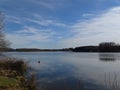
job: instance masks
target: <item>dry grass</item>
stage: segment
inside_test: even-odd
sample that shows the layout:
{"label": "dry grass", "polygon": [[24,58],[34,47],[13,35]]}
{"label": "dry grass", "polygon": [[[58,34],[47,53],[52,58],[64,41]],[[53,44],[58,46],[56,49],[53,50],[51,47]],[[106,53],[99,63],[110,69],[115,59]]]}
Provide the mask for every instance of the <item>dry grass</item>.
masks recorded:
{"label": "dry grass", "polygon": [[34,87],[35,89],[35,83],[33,83],[34,80],[33,79],[35,78],[31,79],[31,83],[29,79],[29,82],[24,75],[27,70],[27,64],[22,60],[17,59],[13,58],[6,58],[1,60],[0,61],[0,90],[34,90],[29,87],[33,87],[32,88]]}

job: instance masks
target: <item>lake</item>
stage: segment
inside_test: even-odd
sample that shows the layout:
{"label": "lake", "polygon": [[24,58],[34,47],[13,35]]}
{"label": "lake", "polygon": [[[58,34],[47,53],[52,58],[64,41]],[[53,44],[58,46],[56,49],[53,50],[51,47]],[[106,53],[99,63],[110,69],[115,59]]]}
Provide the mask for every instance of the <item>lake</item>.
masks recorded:
{"label": "lake", "polygon": [[[9,52],[5,54],[11,57],[20,58],[25,60],[28,64],[35,76],[36,80],[36,84],[37,90],[106,90],[113,87],[119,87],[120,75],[120,53],[83,53],[65,52]],[[37,62],[41,61],[40,62],[40,63]]]}

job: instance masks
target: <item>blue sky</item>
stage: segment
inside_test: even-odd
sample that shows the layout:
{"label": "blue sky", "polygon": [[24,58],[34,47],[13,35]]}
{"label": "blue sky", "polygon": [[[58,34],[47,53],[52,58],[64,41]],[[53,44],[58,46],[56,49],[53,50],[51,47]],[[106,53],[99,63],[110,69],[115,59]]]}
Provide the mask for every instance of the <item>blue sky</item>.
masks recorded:
{"label": "blue sky", "polygon": [[119,43],[120,43],[120,38],[119,40],[120,32],[120,0],[0,0],[0,9],[5,15],[5,29],[6,39],[8,39],[11,43],[11,47],[18,48],[60,48],[73,47],[85,45],[97,45],[101,42],[108,41],[113,41]]}

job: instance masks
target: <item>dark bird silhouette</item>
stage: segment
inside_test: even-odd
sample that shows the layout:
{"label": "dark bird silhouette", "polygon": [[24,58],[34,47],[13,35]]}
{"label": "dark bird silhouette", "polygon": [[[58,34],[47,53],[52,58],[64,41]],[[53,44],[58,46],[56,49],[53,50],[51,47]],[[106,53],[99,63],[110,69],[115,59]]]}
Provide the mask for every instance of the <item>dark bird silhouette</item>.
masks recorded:
{"label": "dark bird silhouette", "polygon": [[37,62],[40,63],[40,61]]}

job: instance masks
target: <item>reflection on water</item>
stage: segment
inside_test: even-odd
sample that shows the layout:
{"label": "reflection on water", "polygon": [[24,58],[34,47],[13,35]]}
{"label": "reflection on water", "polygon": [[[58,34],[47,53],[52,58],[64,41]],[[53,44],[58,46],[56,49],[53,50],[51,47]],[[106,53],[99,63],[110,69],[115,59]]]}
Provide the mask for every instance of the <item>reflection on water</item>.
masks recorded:
{"label": "reflection on water", "polygon": [[[35,71],[35,74],[37,86],[37,90],[43,90],[41,89],[48,90],[106,90],[105,81],[105,73],[112,73],[116,72],[119,79],[120,77],[120,58],[120,53],[81,53],[63,52],[36,52],[32,53],[24,52],[16,52],[12,53],[5,53],[5,54],[19,58],[23,58],[28,63],[31,68],[31,69]],[[102,61],[116,61],[114,62],[108,62],[110,63],[100,62]],[[109,78],[108,79],[107,77],[108,81],[109,81]],[[37,62],[40,61],[40,63]],[[108,76],[109,77],[109,74]]]}
{"label": "reflection on water", "polygon": [[119,77],[118,79],[118,74],[116,73],[108,73],[106,74],[105,72],[105,86],[106,90],[120,90],[120,81],[119,83],[120,79]]}
{"label": "reflection on water", "polygon": [[100,60],[103,61],[115,61],[116,59],[115,55],[114,54],[106,53],[108,54],[103,53],[105,54],[101,53],[99,55]]}
{"label": "reflection on water", "polygon": [[102,61],[107,61],[105,62],[109,61],[113,61],[120,60],[120,55],[117,53],[100,53],[99,55],[99,59]]}
{"label": "reflection on water", "polygon": [[44,83],[38,85],[40,85],[41,86],[37,87],[37,90],[39,90],[41,88],[47,90],[104,90],[104,88],[98,85],[91,83],[87,82],[83,82],[79,80],[71,78],[67,78],[69,79],[64,79],[56,81],[52,83],[46,83],[42,84]]}

